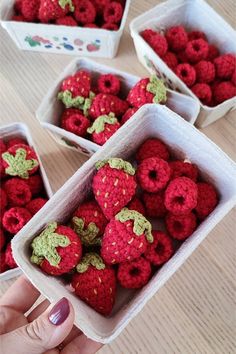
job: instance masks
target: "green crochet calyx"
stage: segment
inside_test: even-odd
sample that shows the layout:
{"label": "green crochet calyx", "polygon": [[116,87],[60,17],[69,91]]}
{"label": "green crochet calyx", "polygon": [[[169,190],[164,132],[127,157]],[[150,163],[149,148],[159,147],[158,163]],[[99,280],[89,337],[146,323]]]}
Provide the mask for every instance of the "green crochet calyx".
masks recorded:
{"label": "green crochet calyx", "polygon": [[3,160],[8,163],[9,166],[5,169],[6,174],[13,176],[18,176],[24,179],[28,179],[29,175],[28,171],[32,171],[31,170],[39,165],[38,161],[35,159],[26,159],[27,155],[27,151],[26,150],[22,148],[18,148],[16,151],[15,156],[14,156],[8,152],[3,153],[2,156]]}
{"label": "green crochet calyx", "polygon": [[87,118],[88,115],[88,112],[92,104],[93,98],[94,100],[95,95],[91,90],[89,93],[89,97],[85,99],[83,106],[83,107],[80,108],[82,109],[84,114]]}
{"label": "green crochet calyx", "polygon": [[34,239],[31,245],[33,252],[31,258],[31,262],[39,265],[45,258],[49,262],[51,266],[58,266],[61,260],[61,258],[56,249],[58,247],[68,247],[71,243],[68,237],[64,235],[59,234],[55,232],[57,228],[57,222],[53,222],[48,224],[46,228]]}
{"label": "green crochet calyx", "polygon": [[101,245],[101,239],[97,237],[100,231],[96,224],[92,222],[88,224],[87,228],[85,230],[84,226],[85,228],[84,220],[75,216],[72,219],[73,227],[75,232],[77,233],[81,240],[82,244],[88,247],[91,246],[97,245]]}
{"label": "green crochet calyx", "polygon": [[120,158],[109,158],[111,159],[102,160],[98,161],[95,165],[95,166],[97,169],[98,170],[107,164],[112,168],[122,170],[130,175],[135,175],[135,170],[131,164],[127,161],[124,160]]}
{"label": "green crochet calyx", "polygon": [[105,265],[102,259],[97,253],[93,252],[85,254],[80,263],[77,265],[76,269],[78,273],[82,273],[86,272],[90,265],[94,266],[97,270],[101,270],[105,269]]}
{"label": "green crochet calyx", "polygon": [[140,213],[134,210],[130,210],[127,208],[123,208],[115,217],[116,220],[118,220],[123,223],[127,221],[132,220],[134,221],[133,232],[138,236],[142,235],[144,232],[148,242],[151,243],[153,242],[152,227],[150,222]]}
{"label": "green crochet calyx", "polygon": [[61,8],[65,9],[66,6],[69,5],[70,11],[70,12],[74,12],[75,9],[73,4],[72,0],[59,0],[58,3],[59,4]]}
{"label": "green crochet calyx", "polygon": [[155,103],[162,103],[166,102],[167,98],[167,91],[163,81],[159,79],[158,79],[156,75],[153,75],[150,77],[150,81],[148,85],[147,86],[147,91],[148,91],[153,94],[154,94],[153,101]]}
{"label": "green crochet calyx", "polygon": [[76,108],[82,110],[84,115],[87,116],[88,116],[88,112],[91,106],[93,99],[95,96],[95,94],[91,91],[90,91],[88,99],[82,96],[77,96],[73,98],[71,91],[67,90],[64,91],[60,91],[57,96],[58,99],[61,100],[66,107],[67,108]]}
{"label": "green crochet calyx", "polygon": [[99,133],[103,132],[105,128],[105,124],[112,124],[110,125],[117,123],[118,121],[114,114],[115,113],[109,113],[109,115],[103,115],[98,117],[94,122],[91,127],[88,128],[87,131],[90,135],[91,134],[94,132],[98,134]]}

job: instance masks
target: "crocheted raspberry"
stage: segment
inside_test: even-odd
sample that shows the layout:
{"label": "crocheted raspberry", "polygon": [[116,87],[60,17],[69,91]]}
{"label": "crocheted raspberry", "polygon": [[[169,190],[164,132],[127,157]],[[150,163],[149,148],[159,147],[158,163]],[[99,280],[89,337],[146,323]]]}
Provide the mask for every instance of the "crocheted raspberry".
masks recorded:
{"label": "crocheted raspberry", "polygon": [[101,255],[104,260],[107,264],[111,264],[122,263],[127,261],[131,261],[135,259],[140,257],[145,251],[149,242],[153,242],[153,237],[151,231],[151,225],[149,221],[141,214],[136,211],[124,208],[111,220],[106,227],[104,235],[102,239]]}
{"label": "crocheted raspberry", "polygon": [[164,160],[169,160],[170,154],[166,145],[166,144],[159,139],[155,138],[149,138],[143,143],[141,145],[138,149],[136,156],[137,161],[140,162],[144,160],[145,159],[152,157],[158,157]]}
{"label": "crocheted raspberry", "polygon": [[175,69],[178,64],[178,60],[176,55],[173,53],[169,51],[162,57],[162,58],[164,62],[165,62],[167,66],[171,68],[172,70]]}
{"label": "crocheted raspberry", "polygon": [[152,48],[155,52],[155,53],[161,57],[163,57],[167,52],[168,48],[168,44],[165,37],[157,32],[147,40],[148,43]]}
{"label": "crocheted raspberry", "polygon": [[197,183],[198,192],[197,205],[195,209],[197,216],[200,220],[204,220],[215,208],[218,203],[218,194],[214,186],[209,183],[208,183],[200,182],[202,183]]}
{"label": "crocheted raspberry", "polygon": [[116,279],[114,270],[110,267],[104,264],[102,258],[95,253],[86,253],[82,260],[76,267],[78,273],[74,273],[71,284],[75,291],[75,293],[81,300],[85,302],[95,310],[105,316],[108,316],[111,312],[113,308],[115,302],[116,288]]}
{"label": "crocheted raspberry", "polygon": [[21,12],[24,17],[27,21],[33,22],[37,20],[38,16],[39,9],[40,5],[40,0],[22,0],[21,8]]}
{"label": "crocheted raspberry", "polygon": [[46,203],[48,200],[49,199],[41,198],[35,198],[37,199],[32,199],[26,206],[27,210],[29,210],[29,212],[30,212],[32,216],[36,214]]}
{"label": "crocheted raspberry", "polygon": [[5,253],[5,262],[8,267],[12,269],[17,267],[17,265],[14,259],[12,251],[11,243],[8,243]]}
{"label": "crocheted raspberry", "polygon": [[182,63],[177,66],[175,70],[176,75],[189,87],[190,87],[195,83],[196,79],[196,72],[194,68],[194,67],[187,63]]}
{"label": "crocheted raspberry", "polygon": [[87,130],[90,125],[90,123],[89,119],[82,114],[78,109],[70,108],[64,111],[61,118],[61,127],[66,130],[73,133],[78,136],[84,137],[87,133]]}
{"label": "crocheted raspberry", "polygon": [[30,189],[32,196],[34,197],[41,193],[43,189],[43,181],[40,175],[38,174],[31,176],[26,180],[25,181],[28,185]]}
{"label": "crocheted raspberry", "polygon": [[0,227],[0,252],[2,250],[5,245],[6,241],[6,238],[4,234],[4,232]]}
{"label": "crocheted raspberry", "polygon": [[28,145],[26,141],[24,139],[20,138],[13,138],[9,140],[8,139],[7,145],[7,149],[11,148],[12,146],[21,144]]}
{"label": "crocheted raspberry", "polygon": [[191,88],[192,92],[196,95],[203,104],[208,105],[211,101],[212,97],[212,93],[211,88],[208,84],[202,83],[197,83]]}
{"label": "crocheted raspberry", "polygon": [[209,61],[206,61],[202,60],[195,65],[196,77],[196,81],[202,83],[208,83],[212,82],[215,78],[215,68],[214,64]]}
{"label": "crocheted raspberry", "polygon": [[122,117],[121,120],[121,125],[125,124],[134,114],[138,109],[139,108],[134,107],[133,108],[129,108]]}
{"label": "crocheted raspberry", "polygon": [[132,289],[138,289],[146,285],[149,280],[151,276],[151,267],[150,262],[142,257],[132,261],[119,264],[117,275],[117,278],[121,286],[125,288]]}
{"label": "crocheted raspberry", "polygon": [[144,192],[143,197],[143,201],[145,206],[146,214],[149,217],[156,218],[160,218],[164,217],[167,212],[166,208],[164,204],[164,191],[160,191],[162,192],[154,193],[150,193]]}
{"label": "crocheted raspberry", "polygon": [[178,240],[183,240],[189,237],[193,233],[196,228],[197,224],[196,221],[196,217],[191,211],[189,214],[183,215],[174,215],[170,213],[167,215],[165,221],[167,230],[171,236],[172,237]]}
{"label": "crocheted raspberry", "polygon": [[153,231],[153,235],[154,241],[152,244],[148,244],[147,248],[144,254],[145,258],[155,266],[159,266],[165,263],[170,259],[174,252],[173,244],[172,241],[164,232],[160,231]]}
{"label": "crocheted raspberry", "polygon": [[5,152],[2,155],[2,159],[4,160],[3,164],[5,168],[5,174],[12,176],[18,176],[22,178],[27,179],[30,175],[35,173],[39,167],[38,159],[36,154],[32,148],[26,145],[22,144],[18,144],[11,147]]}
{"label": "crocheted raspberry", "polygon": [[144,206],[139,198],[135,196],[130,202],[127,206],[128,209],[130,210],[134,210],[145,216],[146,212]]}
{"label": "crocheted raspberry", "polygon": [[87,202],[80,205],[73,215],[71,222],[74,230],[78,235],[80,237],[81,241],[85,246],[100,245],[101,240],[100,238],[103,234],[106,226],[108,222],[101,209],[95,200]]}
{"label": "crocheted raspberry", "polygon": [[198,39],[204,39],[206,42],[207,40],[205,33],[201,31],[195,30],[188,32],[188,40],[190,41]]}
{"label": "crocheted raspberry", "polygon": [[92,23],[95,21],[96,15],[96,11],[95,6],[94,6],[92,1],[88,0],[75,0],[74,3],[75,7],[74,16],[77,22],[82,23],[80,24]]}
{"label": "crocheted raspberry", "polygon": [[4,273],[7,269],[8,268],[5,261],[5,253],[0,253],[0,273]]}
{"label": "crocheted raspberry", "polygon": [[29,187],[27,183],[23,180],[19,178],[14,178],[7,180],[4,186],[5,190],[6,194],[7,192],[8,201],[11,206],[23,206],[27,204],[31,199],[32,195]]}
{"label": "crocheted raspberry", "polygon": [[118,94],[120,90],[120,80],[115,75],[111,74],[101,74],[99,78],[97,83],[99,92],[107,94],[119,95]]}
{"label": "crocheted raspberry", "polygon": [[1,154],[7,150],[7,147],[3,140],[3,139],[0,138],[0,154]]}
{"label": "crocheted raspberry", "polygon": [[165,192],[164,201],[166,209],[175,215],[183,215],[188,214],[191,210],[195,208],[197,204],[197,200],[198,192],[197,184],[189,178],[185,177],[177,177],[170,182]]}
{"label": "crocheted raspberry", "polygon": [[103,115],[99,117],[93,122],[92,126],[87,129],[87,133],[92,134],[92,140],[97,144],[101,145],[105,144],[108,139],[120,128],[120,124],[117,119],[112,112],[108,115]]}
{"label": "crocheted raspberry", "polygon": [[113,31],[117,31],[119,28],[117,24],[111,23],[104,23],[101,28],[104,29]]}
{"label": "crocheted raspberry", "polygon": [[67,13],[71,11],[72,13],[74,10],[74,8],[72,0],[45,0],[40,2],[40,5],[38,15],[40,22],[45,23],[55,20],[62,17],[65,17]]}
{"label": "crocheted raspberry", "polygon": [[131,106],[136,107],[138,108],[147,103],[162,103],[166,102],[167,98],[166,88],[163,82],[156,77],[158,76],[153,75],[149,78],[146,78],[142,79],[136,83],[134,87],[130,90],[128,96],[127,95],[127,100]]}
{"label": "crocheted raspberry", "polygon": [[3,216],[2,222],[4,229],[12,234],[15,234],[20,231],[27,222],[31,219],[31,215],[29,211],[25,208],[19,207],[13,207],[6,211]]}
{"label": "crocheted raspberry", "polygon": [[209,49],[208,43],[204,40],[200,38],[200,39],[193,40],[188,42],[185,50],[186,56],[190,63],[196,63],[207,58]]}
{"label": "crocheted raspberry", "polygon": [[89,115],[92,120],[94,120],[98,117],[102,115],[109,115],[109,113],[114,113],[115,116],[118,117],[122,116],[127,110],[129,106],[127,102],[114,95],[108,94],[99,93],[93,100],[89,111]]}
{"label": "crocheted raspberry", "polygon": [[231,81],[235,87],[236,85],[236,70],[235,70],[231,78]]}
{"label": "crocheted raspberry", "polygon": [[236,69],[236,56],[232,54],[224,54],[215,59],[214,62],[215,67],[216,71],[216,76],[221,79],[230,79]]}
{"label": "crocheted raspberry", "polygon": [[212,88],[213,92],[213,96],[214,100],[217,104],[219,104],[235,96],[236,96],[236,87],[229,81],[225,81],[218,83]]}
{"label": "crocheted raspberry", "polygon": [[189,178],[196,182],[198,175],[198,170],[197,166],[189,162],[179,161],[171,161],[169,164],[169,165],[171,169],[171,178],[173,179],[177,177],[181,177],[184,176]]}
{"label": "crocheted raspberry", "polygon": [[111,1],[109,0],[93,0],[93,3],[95,7],[96,11],[98,15],[102,15],[104,11],[105,6]]}
{"label": "crocheted raspberry", "polygon": [[165,35],[170,49],[174,51],[175,52],[179,52],[185,49],[188,41],[188,36],[183,26],[175,26],[168,29]]}
{"label": "crocheted raspberry", "polygon": [[165,188],[170,178],[170,173],[171,171],[169,166],[167,162],[164,160],[157,157],[152,157],[142,161],[138,167],[137,172],[137,179],[142,189],[148,192],[154,193],[159,191]]}
{"label": "crocheted raspberry", "polygon": [[82,247],[81,242],[77,234],[70,228],[66,226],[59,225],[55,222],[51,222],[37,237],[35,237],[31,244],[32,251],[31,262],[39,265],[42,270],[46,273],[56,276],[70,272],[78,263],[80,261],[82,253]]}
{"label": "crocheted raspberry", "polygon": [[86,23],[86,25],[85,23],[83,27],[88,28],[100,28],[94,23]]}
{"label": "crocheted raspberry", "polygon": [[107,160],[99,161],[96,164],[97,172],[93,179],[92,186],[95,197],[103,212],[107,219],[110,219],[116,215],[122,208],[128,204],[135,194],[137,184],[135,180],[135,171],[132,165],[128,162],[118,158],[112,158]]}
{"label": "crocheted raspberry", "polygon": [[56,24],[58,25],[71,26],[73,27],[78,26],[78,25],[75,19],[71,16],[66,16],[61,18],[60,18],[56,20]]}
{"label": "crocheted raspberry", "polygon": [[123,14],[123,8],[121,4],[117,2],[113,1],[112,1],[105,6],[103,16],[105,22],[110,23],[119,23],[122,18]]}
{"label": "crocheted raspberry", "polygon": [[150,29],[146,29],[141,32],[140,33],[140,34],[145,41],[149,43],[151,37],[155,35],[158,32],[153,31],[155,30]]}
{"label": "crocheted raspberry", "polygon": [[219,52],[218,48],[215,46],[211,44],[209,44],[208,56],[207,56],[206,60],[211,61],[212,61],[219,56],[220,53]]}
{"label": "crocheted raspberry", "polygon": [[4,189],[0,188],[0,204],[1,210],[4,210],[6,207],[8,203],[8,200],[7,195]]}

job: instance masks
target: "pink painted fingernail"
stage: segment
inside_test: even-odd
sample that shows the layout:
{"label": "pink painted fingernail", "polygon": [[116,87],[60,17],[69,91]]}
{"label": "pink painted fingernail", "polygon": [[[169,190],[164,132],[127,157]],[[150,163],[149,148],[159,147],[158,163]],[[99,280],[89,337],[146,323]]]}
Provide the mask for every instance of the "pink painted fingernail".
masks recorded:
{"label": "pink painted fingernail", "polygon": [[67,318],[70,312],[70,309],[68,300],[64,297],[60,300],[59,300],[51,310],[48,317],[50,322],[55,325],[61,325]]}

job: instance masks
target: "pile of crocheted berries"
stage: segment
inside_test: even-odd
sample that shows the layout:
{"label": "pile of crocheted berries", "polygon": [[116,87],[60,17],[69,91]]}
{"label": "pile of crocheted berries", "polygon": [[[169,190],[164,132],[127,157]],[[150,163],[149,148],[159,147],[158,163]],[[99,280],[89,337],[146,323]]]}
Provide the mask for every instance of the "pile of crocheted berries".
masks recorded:
{"label": "pile of crocheted berries", "polygon": [[174,254],[184,240],[191,236],[198,226],[214,209],[218,203],[218,193],[212,184],[203,180],[200,172],[197,166],[188,161],[177,160],[164,142],[157,138],[149,138],[140,145],[132,162],[114,157],[99,161],[95,165],[96,171],[92,179],[90,199],[79,204],[73,214],[67,217],[67,226],[60,225],[55,222],[51,223],[38,235],[33,240],[31,246],[31,261],[36,264],[47,274],[63,277],[63,281],[68,282],[77,296],[102,315],[109,316],[120,292],[116,292],[117,284],[124,289],[139,289],[146,285],[151,278]]}
{"label": "pile of crocheted berries", "polygon": [[14,14],[12,18],[12,21],[41,23],[76,27],[77,26],[87,28],[101,28],[106,30],[115,31],[119,29],[122,19],[126,1],[124,0],[56,0],[15,0],[14,9]]}
{"label": "pile of crocheted berries", "polygon": [[168,28],[165,33],[156,31],[152,29],[145,29],[140,34],[143,38],[161,58],[166,64],[192,91],[204,105],[212,107],[216,106],[229,99],[236,96],[236,53],[220,53],[220,49],[208,41],[207,36],[204,32],[196,30],[187,31],[182,24]]}
{"label": "pile of crocheted berries", "polygon": [[38,158],[35,152],[24,139],[16,137],[8,140],[0,138],[0,189],[0,254],[1,262],[0,273],[4,272],[9,269],[17,267],[14,261],[11,248],[11,240],[21,229],[39,210],[47,201],[47,198],[40,172],[40,168]]}
{"label": "pile of crocheted berries", "polygon": [[90,71],[81,69],[73,75],[66,78],[62,81],[57,98],[63,103],[63,111],[60,118],[60,127],[80,137],[92,140],[95,144],[102,145],[124,124],[134,115],[138,108],[147,103],[165,103],[167,99],[166,88],[162,81],[153,76],[138,81],[135,86],[128,91],[124,89],[121,79],[115,75],[110,73],[106,74],[99,74],[96,78]]}

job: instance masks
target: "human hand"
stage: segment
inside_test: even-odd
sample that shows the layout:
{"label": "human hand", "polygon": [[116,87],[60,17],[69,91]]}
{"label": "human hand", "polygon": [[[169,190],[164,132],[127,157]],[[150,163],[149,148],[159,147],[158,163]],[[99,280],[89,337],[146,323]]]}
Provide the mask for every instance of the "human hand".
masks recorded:
{"label": "human hand", "polygon": [[46,300],[41,303],[26,316],[24,315],[33,305],[40,295],[37,289],[22,275],[7,291],[0,300],[0,345],[1,353],[8,354],[43,354],[94,354],[102,345],[87,338],[80,330],[73,326],[74,320],[74,311],[72,305],[65,297],[55,304],[51,304]]}

